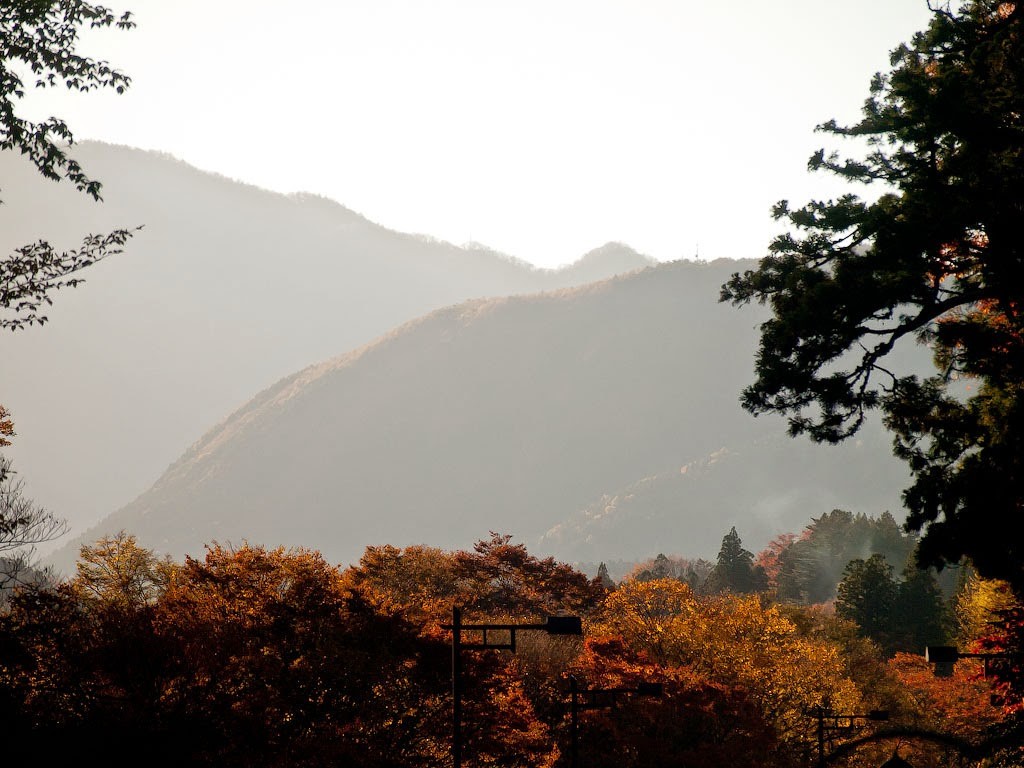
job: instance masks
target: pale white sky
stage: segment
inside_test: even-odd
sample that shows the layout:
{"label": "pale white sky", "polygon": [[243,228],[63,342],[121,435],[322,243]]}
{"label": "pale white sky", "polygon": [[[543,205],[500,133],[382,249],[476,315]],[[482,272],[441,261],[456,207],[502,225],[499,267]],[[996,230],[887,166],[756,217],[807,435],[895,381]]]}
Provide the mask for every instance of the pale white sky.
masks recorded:
{"label": "pale white sky", "polygon": [[124,0],[109,0],[116,10],[133,9],[139,28],[127,33],[105,31],[87,37],[82,52],[111,61],[135,80],[127,95],[30,95],[32,111],[67,117],[76,136],[165,151],[202,168],[281,192],[308,191],[325,195],[392,229],[424,233],[460,244],[473,240],[545,267],[566,263],[609,240],[620,240],[658,259],[700,257],[760,257],[777,226],[768,215],[773,201],[833,194],[836,187],[806,172],[806,158],[826,140],[812,129],[825,119],[855,120],[873,72],[888,68],[888,51],[928,23],[926,0],[540,0]]}

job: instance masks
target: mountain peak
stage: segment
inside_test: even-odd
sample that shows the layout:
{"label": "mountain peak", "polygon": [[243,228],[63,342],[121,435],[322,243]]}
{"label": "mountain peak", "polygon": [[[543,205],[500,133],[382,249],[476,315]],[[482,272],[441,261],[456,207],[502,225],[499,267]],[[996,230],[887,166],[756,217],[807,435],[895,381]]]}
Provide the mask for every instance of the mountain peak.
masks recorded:
{"label": "mountain peak", "polygon": [[626,244],[615,241],[611,241],[588,252],[566,269],[586,272],[593,271],[605,274],[618,274],[651,266],[657,263],[653,258],[640,253]]}

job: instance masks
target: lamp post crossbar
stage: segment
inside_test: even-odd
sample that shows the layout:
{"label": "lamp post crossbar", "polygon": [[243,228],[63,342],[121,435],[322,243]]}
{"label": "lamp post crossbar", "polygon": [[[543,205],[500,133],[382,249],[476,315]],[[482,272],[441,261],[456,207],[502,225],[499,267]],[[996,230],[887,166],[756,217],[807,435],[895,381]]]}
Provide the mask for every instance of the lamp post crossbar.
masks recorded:
{"label": "lamp post crossbar", "polygon": [[1019,660],[1023,657],[1021,653],[995,651],[991,652],[963,652],[953,646],[927,646],[925,650],[925,658],[927,662],[932,664],[935,677],[952,677],[954,664],[960,659],[966,658],[981,659],[983,663],[983,671],[986,676],[990,674],[992,662],[1002,660]]}
{"label": "lamp post crossbar", "polygon": [[614,708],[618,706],[618,697],[623,694],[637,693],[635,689],[619,688],[610,688],[606,689],[589,689],[577,691],[577,695],[583,698],[577,704],[578,709],[584,710],[610,708]]}
{"label": "lamp post crossbar", "polygon": [[[545,623],[523,624],[496,624],[461,624],[457,626],[462,633],[471,632],[476,632],[480,634],[480,641],[460,641],[460,648],[464,650],[509,650],[515,654],[517,648],[516,639],[516,630],[545,630],[549,627]],[[495,632],[508,633],[508,641],[495,641],[488,637],[488,632]],[[443,630],[453,631],[457,628],[455,624],[440,625]]]}
{"label": "lamp post crossbar", "polygon": [[[860,721],[870,721],[875,722],[886,721],[890,718],[887,710],[871,710],[865,713],[836,713],[827,706],[819,705],[809,710],[805,713],[817,719],[817,740],[818,762],[819,768],[824,768],[826,764],[826,757],[825,748],[827,733],[846,732],[853,730]],[[844,726],[839,723],[845,721]]]}
{"label": "lamp post crossbar", "polygon": [[[551,635],[582,635],[582,622],[579,616],[548,616],[543,623],[498,623],[464,624],[460,607],[452,606],[452,623],[440,625],[442,629],[452,632],[452,668],[451,685],[453,706],[452,737],[452,756],[453,768],[462,768],[462,650],[507,650],[516,653],[516,631],[543,631]],[[504,643],[504,637],[497,641],[487,636],[489,632],[508,633],[508,641]],[[480,640],[464,642],[462,636],[466,632],[479,633]]]}

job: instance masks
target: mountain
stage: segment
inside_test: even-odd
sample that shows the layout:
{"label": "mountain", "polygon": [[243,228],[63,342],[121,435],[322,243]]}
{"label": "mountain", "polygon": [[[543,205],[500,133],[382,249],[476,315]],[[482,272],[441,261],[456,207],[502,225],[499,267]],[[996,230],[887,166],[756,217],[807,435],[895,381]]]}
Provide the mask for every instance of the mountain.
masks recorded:
{"label": "mountain", "polygon": [[653,263],[623,245],[609,244],[562,270],[541,270],[480,246],[459,247],[430,238],[393,232],[334,202],[310,195],[281,195],[198,170],[167,155],[96,143],[81,143],[74,153],[88,173],[103,182],[104,204],[96,204],[69,186],[43,180],[25,161],[9,152],[0,153],[0,248],[10,249],[43,237],[64,248],[75,247],[85,233],[144,225],[122,253],[85,271],[86,284],[57,296],[46,326],[3,336],[0,399],[13,413],[19,435],[9,452],[32,497],[80,529],[114,510],[146,489],[188,444],[257,391],[304,366],[361,346],[400,324],[438,308],[474,298],[537,291],[580,284]]}
{"label": "mountain", "polygon": [[[734,271],[750,263],[721,261],[708,264],[676,261],[582,287],[532,295],[471,301],[434,311],[352,352],[304,369],[260,393],[199,440],[147,491],[82,537],[85,541],[126,528],[144,543],[171,554],[197,553],[209,541],[312,546],[336,562],[351,562],[370,544],[468,546],[491,530],[513,534],[540,552],[581,560],[647,556],[660,551],[714,557],[724,533],[735,524],[748,548],[759,548],[775,533],[800,530],[813,516],[839,506],[860,512],[899,511],[898,491],[907,479],[876,424],[869,425],[858,444],[832,449],[787,439],[780,419],[753,419],[738,407],[738,390],[750,380],[760,309],[741,311],[717,303],[718,287]],[[66,546],[61,563],[66,568],[78,544]]]}

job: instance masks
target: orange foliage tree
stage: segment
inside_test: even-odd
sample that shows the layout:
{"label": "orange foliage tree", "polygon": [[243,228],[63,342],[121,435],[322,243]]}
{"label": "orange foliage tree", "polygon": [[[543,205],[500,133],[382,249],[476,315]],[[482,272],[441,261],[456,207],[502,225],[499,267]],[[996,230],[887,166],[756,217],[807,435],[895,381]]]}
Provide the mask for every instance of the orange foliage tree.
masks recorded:
{"label": "orange foliage tree", "polygon": [[[517,638],[517,652],[467,649],[464,653],[463,756],[471,766],[566,766],[570,740],[566,678],[573,673],[585,688],[635,688],[639,682],[662,682],[666,694],[657,700],[626,696],[614,710],[589,711],[580,720],[586,765],[611,766],[754,764],[779,767],[803,760],[815,743],[808,710],[826,701],[842,712],[862,710],[864,703],[839,648],[809,615],[802,626],[757,597],[699,596],[678,580],[627,581],[611,593],[564,564],[534,557],[498,534],[465,553],[423,548],[370,547],[358,565],[343,572],[309,550],[210,547],[205,557],[170,565],[123,534],[84,548],[76,579],[55,589],[22,591],[0,617],[0,714],[11,727],[33,735],[37,761],[66,762],[116,740],[128,756],[146,750],[155,765],[282,766],[446,766],[451,759],[450,634],[442,629],[454,602],[479,619],[529,621],[562,611],[584,614],[587,642],[526,631]],[[906,701],[903,709],[912,713],[946,705]]]}
{"label": "orange foliage tree", "polygon": [[[425,638],[402,618],[378,613],[362,596],[344,585],[340,572],[315,553],[245,547],[234,551],[214,546],[203,560],[187,559],[155,593],[134,601],[111,599],[122,591],[88,592],[77,582],[49,591],[26,591],[13,597],[11,609],[0,618],[0,707],[33,736],[30,756],[48,765],[78,758],[92,750],[108,755],[111,743],[119,746],[110,763],[136,761],[142,749],[151,765],[294,766],[357,764],[364,766],[426,766],[442,764],[447,751],[446,644]],[[117,560],[119,547],[100,546],[105,558]]]}
{"label": "orange foliage tree", "polygon": [[379,614],[359,593],[345,587],[339,571],[315,552],[246,547],[233,551],[216,546],[209,549],[204,560],[188,559],[174,574],[156,609],[155,625],[177,650],[174,661],[175,686],[164,695],[170,709],[197,715],[216,735],[207,754],[220,765],[326,765],[358,759],[362,765],[414,765],[435,763],[443,747],[437,741],[443,709],[445,647],[421,638],[416,628],[398,617]]}
{"label": "orange foliage tree", "polygon": [[367,594],[368,598],[383,609],[399,611],[420,621],[441,623],[450,620],[452,605],[463,607],[467,622],[473,616],[494,619],[498,617],[534,618],[561,613],[579,614],[594,608],[607,591],[597,579],[590,579],[567,564],[529,554],[525,545],[512,543],[510,535],[492,533],[490,538],[476,542],[472,551],[449,552],[424,546],[412,546],[402,549],[390,546],[368,547],[357,565],[345,571],[346,580]]}
{"label": "orange foliage tree", "polygon": [[594,632],[622,637],[631,648],[644,651],[659,663],[685,665],[710,682],[743,691],[794,754],[804,752],[810,735],[806,712],[825,701],[845,711],[855,711],[862,701],[858,688],[847,675],[838,648],[824,640],[805,636],[776,607],[763,605],[757,596],[695,596],[687,586],[671,579],[644,583],[626,582],[608,596],[593,626]]}
{"label": "orange foliage tree", "polygon": [[[580,764],[600,768],[638,768],[670,766],[693,768],[710,768],[726,765],[767,768],[785,765],[774,730],[763,718],[757,705],[740,689],[707,681],[688,667],[654,662],[646,654],[633,650],[620,638],[588,638],[580,656],[571,669],[582,689],[636,689],[641,682],[662,683],[662,695],[653,698],[624,694],[616,696],[614,706],[581,712],[578,735]],[[571,732],[566,732],[563,743],[573,738]]]}
{"label": "orange foliage tree", "polygon": [[[344,579],[381,612],[406,617],[419,624],[424,636],[450,643],[439,625],[450,622],[452,606],[462,607],[466,623],[535,622],[550,614],[584,613],[596,606],[607,590],[597,581],[552,558],[537,558],[507,535],[492,533],[490,538],[477,542],[472,551],[448,552],[420,545],[402,549],[390,546],[368,547],[358,564],[346,570]],[[527,634],[516,637],[519,651],[515,656],[505,651],[464,651],[464,751],[467,761],[483,765],[548,765],[558,759],[559,752],[552,730],[565,714],[554,681],[576,654],[577,645],[571,641]]]}
{"label": "orange foliage tree", "polygon": [[[951,736],[967,744],[980,744],[988,738],[987,730],[1003,721],[1005,713],[992,702],[992,679],[985,679],[982,663],[974,658],[957,661],[952,676],[936,676],[934,669],[921,655],[898,653],[888,662],[893,674],[901,684],[902,698],[899,703],[901,721],[925,731]],[[940,743],[917,739],[908,739],[902,752],[913,764],[946,765],[961,765],[962,757],[958,751]]]}

